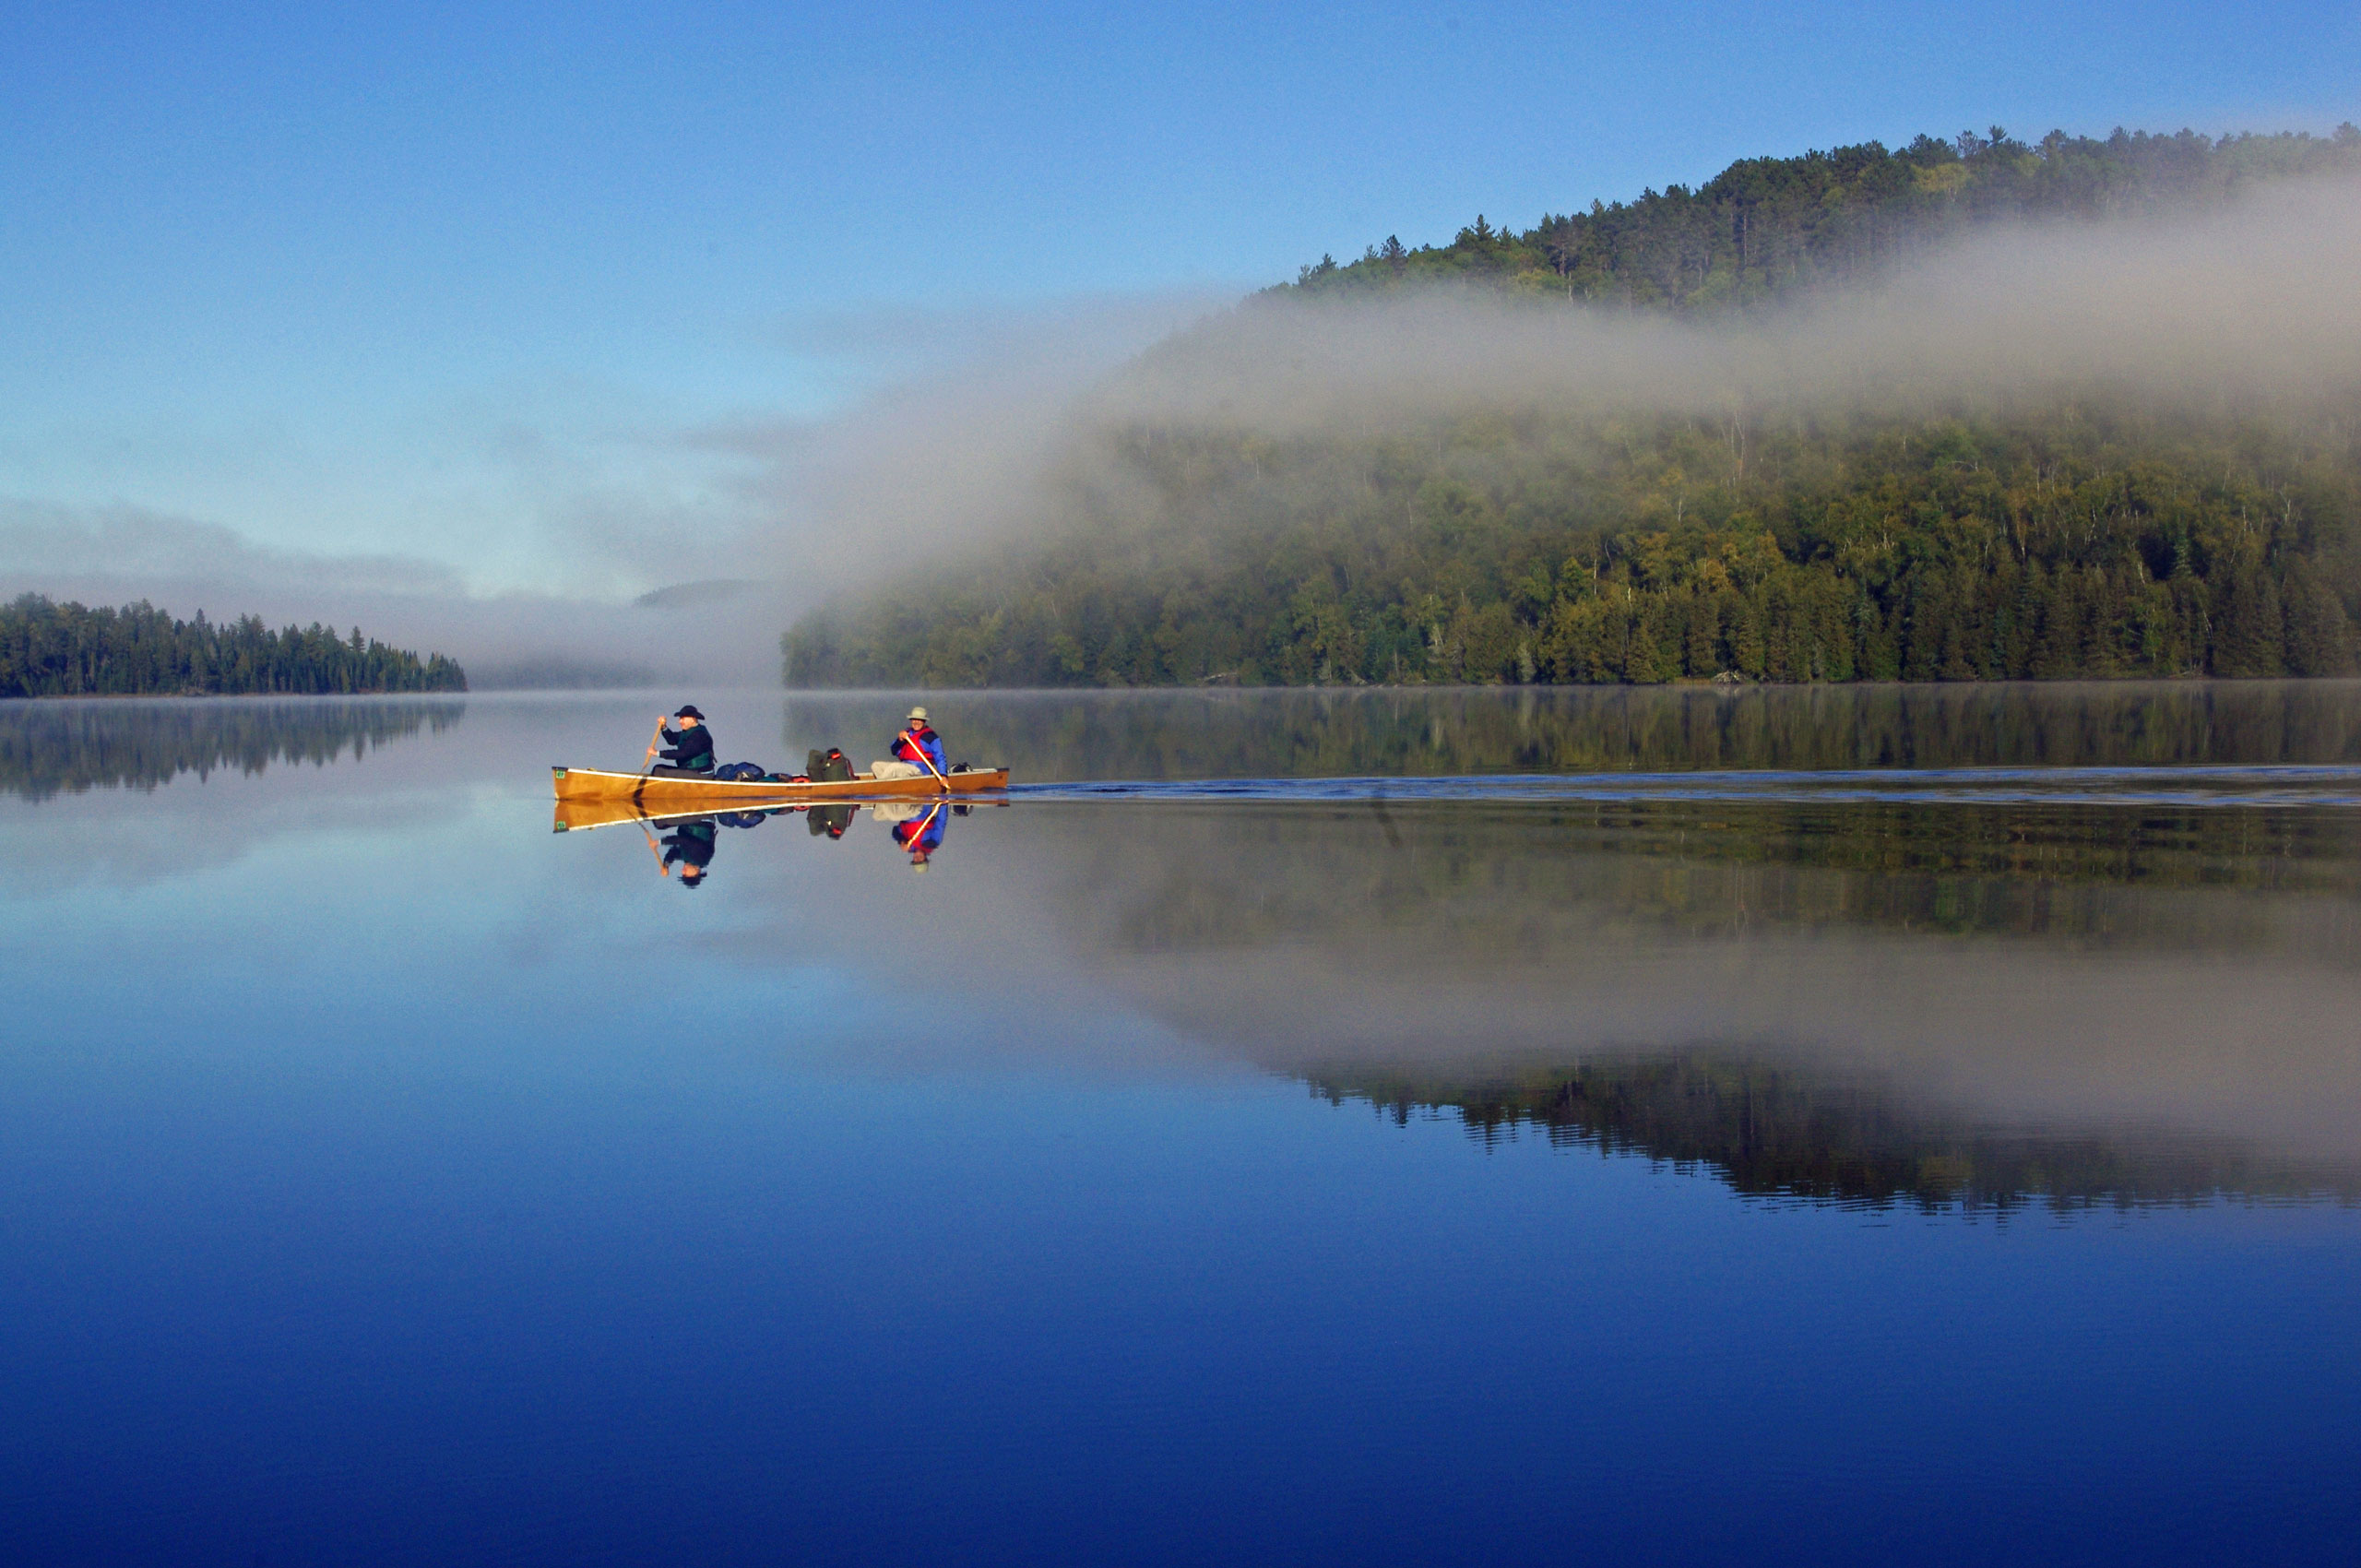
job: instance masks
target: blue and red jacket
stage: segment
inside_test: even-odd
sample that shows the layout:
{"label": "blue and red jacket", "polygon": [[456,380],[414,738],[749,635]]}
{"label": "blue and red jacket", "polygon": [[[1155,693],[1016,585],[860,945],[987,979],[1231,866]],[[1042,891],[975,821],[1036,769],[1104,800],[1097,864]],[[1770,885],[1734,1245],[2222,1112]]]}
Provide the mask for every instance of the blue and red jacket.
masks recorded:
{"label": "blue and red jacket", "polygon": [[938,803],[922,817],[893,825],[892,832],[898,845],[906,850],[930,855],[941,847],[949,814]]}
{"label": "blue and red jacket", "polygon": [[895,759],[925,766],[931,763],[934,773],[948,772],[940,736],[930,725],[920,724],[915,729],[905,728],[896,737],[891,749]]}

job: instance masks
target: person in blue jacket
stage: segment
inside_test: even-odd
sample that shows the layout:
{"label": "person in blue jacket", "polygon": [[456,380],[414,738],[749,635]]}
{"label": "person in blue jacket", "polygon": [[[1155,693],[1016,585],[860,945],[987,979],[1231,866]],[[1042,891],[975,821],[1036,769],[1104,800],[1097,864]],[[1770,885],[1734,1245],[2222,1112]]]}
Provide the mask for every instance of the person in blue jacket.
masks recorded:
{"label": "person in blue jacket", "polygon": [[921,706],[911,708],[901,731],[893,742],[892,755],[895,760],[914,765],[922,772],[938,778],[948,771],[941,738],[930,724],[927,708]]}

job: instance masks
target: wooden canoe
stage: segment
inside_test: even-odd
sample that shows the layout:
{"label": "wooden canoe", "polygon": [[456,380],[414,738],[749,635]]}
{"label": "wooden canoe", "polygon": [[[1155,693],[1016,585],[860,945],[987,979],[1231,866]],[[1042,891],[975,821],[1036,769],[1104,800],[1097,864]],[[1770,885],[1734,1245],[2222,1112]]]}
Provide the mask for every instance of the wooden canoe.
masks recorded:
{"label": "wooden canoe", "polygon": [[732,781],[552,766],[553,789],[559,806],[614,806],[622,809],[614,814],[591,813],[609,822],[627,816],[658,816],[763,809],[782,805],[966,797],[1004,791],[1010,779],[1007,768],[977,769],[914,778],[879,779],[869,774],[858,774],[851,780],[799,784],[764,780]]}

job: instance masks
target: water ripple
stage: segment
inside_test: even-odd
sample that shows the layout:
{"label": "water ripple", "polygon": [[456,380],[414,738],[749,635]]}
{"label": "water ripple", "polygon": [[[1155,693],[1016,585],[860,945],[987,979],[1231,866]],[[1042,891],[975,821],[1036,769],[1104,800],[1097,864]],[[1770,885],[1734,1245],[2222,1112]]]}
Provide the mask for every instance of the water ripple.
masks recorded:
{"label": "water ripple", "polygon": [[1244,801],[1271,802],[1644,802],[1714,801],[1824,803],[1867,802],[2215,807],[2348,807],[2361,805],[2361,766],[2198,766],[1682,772],[1113,781],[1012,785],[1007,794],[1028,801]]}

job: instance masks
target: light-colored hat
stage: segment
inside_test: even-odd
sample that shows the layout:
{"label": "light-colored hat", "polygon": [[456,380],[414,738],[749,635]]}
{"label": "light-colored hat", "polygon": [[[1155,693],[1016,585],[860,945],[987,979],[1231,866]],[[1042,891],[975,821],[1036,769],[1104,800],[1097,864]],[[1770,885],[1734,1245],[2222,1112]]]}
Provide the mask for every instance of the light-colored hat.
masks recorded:
{"label": "light-colored hat", "polygon": [[908,720],[923,722],[928,721],[930,717],[927,709],[921,706],[912,707],[907,717]]}

